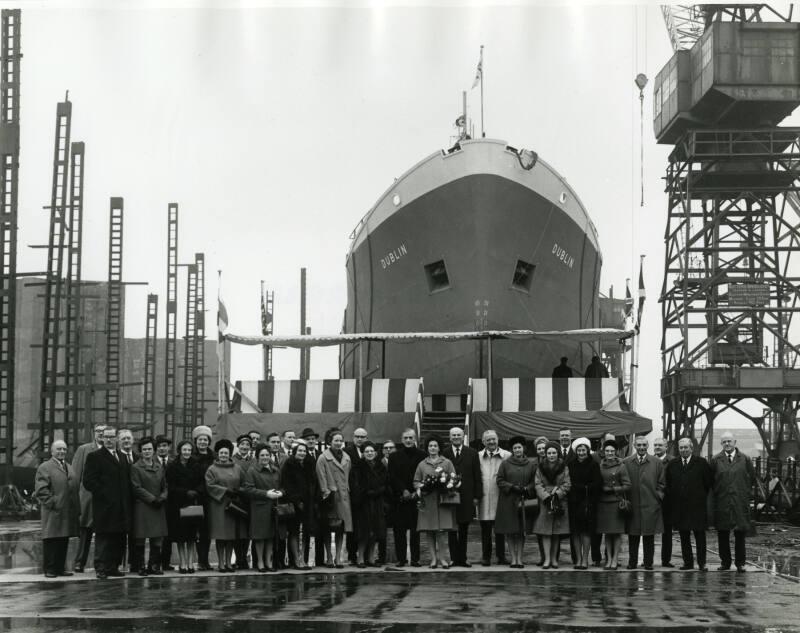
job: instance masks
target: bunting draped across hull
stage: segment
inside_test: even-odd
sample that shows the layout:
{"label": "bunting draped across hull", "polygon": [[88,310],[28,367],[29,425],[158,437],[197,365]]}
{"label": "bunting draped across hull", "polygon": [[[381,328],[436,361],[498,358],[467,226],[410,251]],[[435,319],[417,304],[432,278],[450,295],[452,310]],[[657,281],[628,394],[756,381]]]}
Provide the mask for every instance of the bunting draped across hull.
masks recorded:
{"label": "bunting draped across hull", "polygon": [[[496,329],[569,330],[599,326],[598,289],[602,261],[595,229],[576,194],[551,167],[529,152],[520,152],[497,140],[463,141],[450,151],[434,153],[396,180],[356,228],[346,264],[348,295],[342,332],[449,332]],[[485,341],[364,344],[361,353],[355,345],[341,346],[340,371],[341,377],[424,377],[427,393],[465,393],[468,377],[487,376],[489,355]],[[572,366],[583,370],[593,353],[588,344],[532,341],[496,341],[491,352],[493,377],[547,377],[562,356],[568,356]]]}

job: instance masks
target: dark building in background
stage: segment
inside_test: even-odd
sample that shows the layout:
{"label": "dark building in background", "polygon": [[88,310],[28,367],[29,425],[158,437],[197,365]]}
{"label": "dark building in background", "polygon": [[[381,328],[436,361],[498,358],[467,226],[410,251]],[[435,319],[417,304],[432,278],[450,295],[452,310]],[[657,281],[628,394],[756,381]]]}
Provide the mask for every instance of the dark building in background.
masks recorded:
{"label": "dark building in background", "polygon": [[[15,383],[14,465],[20,467],[36,467],[39,461],[38,450],[43,325],[44,321],[44,290],[40,278],[28,277],[17,280],[17,290]],[[82,305],[80,323],[81,340],[80,365],[82,374],[74,382],[86,385],[78,394],[79,419],[84,423],[81,441],[89,441],[93,424],[103,421],[106,402],[106,391],[91,386],[106,384],[106,329],[108,301],[108,283],[87,281],[82,284]],[[122,373],[119,380],[123,383],[140,383],[123,388],[120,400],[122,404],[119,426],[129,427],[138,435],[143,425],[145,338],[130,339],[124,338],[120,352]],[[204,424],[214,425],[217,417],[218,367],[216,340],[207,339],[204,344],[204,385],[203,392]],[[157,343],[155,394],[155,431],[163,432],[164,375],[166,343],[160,338]],[[178,371],[176,377],[176,419],[180,420],[183,413],[183,363],[185,340],[178,338],[176,354]],[[226,358],[230,359],[230,344],[226,342]],[[60,356],[61,372],[65,356],[62,349]],[[122,312],[124,316],[125,292],[123,287]],[[159,316],[159,327],[163,330],[163,315]],[[66,339],[62,329],[61,344]]]}

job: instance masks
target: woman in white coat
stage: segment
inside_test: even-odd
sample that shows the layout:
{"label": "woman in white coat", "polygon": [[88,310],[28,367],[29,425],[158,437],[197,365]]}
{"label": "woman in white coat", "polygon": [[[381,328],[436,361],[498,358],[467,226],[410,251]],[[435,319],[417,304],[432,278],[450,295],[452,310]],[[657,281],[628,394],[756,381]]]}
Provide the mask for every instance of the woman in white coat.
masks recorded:
{"label": "woman in white coat", "polygon": [[[499,495],[499,490],[496,478],[501,463],[512,454],[508,451],[498,447],[498,434],[492,430],[488,430],[483,433],[482,440],[484,447],[479,453],[479,460],[484,494],[479,501],[478,516],[481,528],[482,554],[481,565],[486,566],[491,565],[492,547],[492,537]],[[495,534],[495,548],[498,564],[502,565],[507,564],[505,556],[505,534]]]}
{"label": "woman in white coat", "polygon": [[[326,567],[344,568],[342,544],[345,532],[352,532],[352,518],[350,502],[349,477],[352,464],[349,455],[343,451],[345,436],[338,430],[331,433],[328,439],[328,447],[317,460],[316,470],[322,501],[322,530],[325,536]],[[335,539],[336,555],[335,564],[330,548],[330,531],[334,531]]]}

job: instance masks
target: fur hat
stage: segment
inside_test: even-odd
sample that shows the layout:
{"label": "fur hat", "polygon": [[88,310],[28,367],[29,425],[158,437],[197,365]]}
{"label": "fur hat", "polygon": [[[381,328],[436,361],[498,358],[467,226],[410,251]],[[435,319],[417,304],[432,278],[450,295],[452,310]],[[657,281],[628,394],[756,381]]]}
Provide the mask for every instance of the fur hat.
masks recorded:
{"label": "fur hat", "polygon": [[586,446],[588,451],[591,452],[591,443],[589,439],[585,437],[576,438],[572,443],[571,447],[574,453],[576,451],[578,446]]}
{"label": "fur hat", "polygon": [[217,441],[214,447],[215,453],[218,453],[220,449],[226,448],[232,453],[234,448],[233,443],[229,440],[224,438]]}
{"label": "fur hat", "polygon": [[205,435],[211,440],[212,436],[212,432],[210,427],[203,425],[199,425],[193,429],[192,434],[192,441],[196,440],[200,435]]}

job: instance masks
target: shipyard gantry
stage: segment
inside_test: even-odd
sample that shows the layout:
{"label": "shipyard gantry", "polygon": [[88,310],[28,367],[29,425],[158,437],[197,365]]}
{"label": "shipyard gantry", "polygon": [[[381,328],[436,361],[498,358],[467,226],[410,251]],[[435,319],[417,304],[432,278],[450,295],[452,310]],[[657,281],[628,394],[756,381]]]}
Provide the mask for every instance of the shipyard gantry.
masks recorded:
{"label": "shipyard gantry", "polygon": [[797,409],[800,404],[799,340],[791,327],[793,315],[800,310],[797,257],[800,248],[798,188],[800,184],[800,128],[777,127],[800,103],[800,87],[796,71],[800,26],[779,15],[780,21],[762,22],[762,13],[778,14],[760,4],[731,7],[704,5],[694,8],[691,15],[705,30],[686,28],[672,38],[676,53],[656,78],[654,89],[654,127],[658,142],[674,145],[666,172],[667,214],[663,287],[661,292],[663,377],[661,385],[664,431],[673,439],[687,434],[711,446],[715,418],[728,411],[752,421],[759,430],[766,453],[775,458],[798,453]]}

